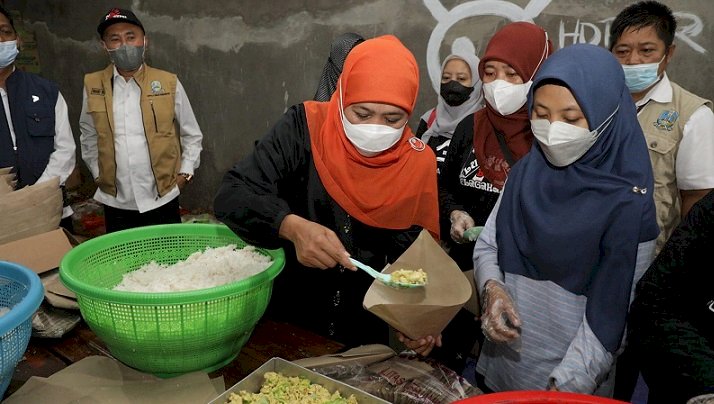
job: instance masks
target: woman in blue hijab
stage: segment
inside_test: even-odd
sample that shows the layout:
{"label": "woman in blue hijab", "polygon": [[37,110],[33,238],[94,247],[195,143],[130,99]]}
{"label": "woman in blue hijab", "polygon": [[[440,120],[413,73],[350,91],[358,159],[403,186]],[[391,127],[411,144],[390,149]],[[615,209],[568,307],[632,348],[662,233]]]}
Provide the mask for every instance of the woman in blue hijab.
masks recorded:
{"label": "woman in blue hijab", "polygon": [[548,389],[611,396],[613,384],[610,375],[623,341],[627,313],[634,286],[653,258],[655,239],[658,235],[653,198],[653,175],[643,134],[637,120],[635,107],[625,83],[621,66],[606,49],[582,44],[563,48],[546,60],[534,79],[529,98],[532,130],[536,139],[530,152],[513,166],[503,192],[474,248],[476,279],[483,301],[482,329],[487,338],[476,369],[484,378],[486,387],[496,391],[538,389]]}

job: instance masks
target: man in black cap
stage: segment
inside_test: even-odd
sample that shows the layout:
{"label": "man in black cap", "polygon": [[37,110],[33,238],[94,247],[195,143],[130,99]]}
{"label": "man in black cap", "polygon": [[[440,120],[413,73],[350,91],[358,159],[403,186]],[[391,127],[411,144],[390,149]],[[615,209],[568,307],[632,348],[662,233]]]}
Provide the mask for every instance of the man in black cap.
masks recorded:
{"label": "man in black cap", "polygon": [[[16,176],[16,189],[58,177],[62,186],[74,169],[76,160],[75,154],[76,146],[69,122],[66,103],[56,83],[31,73],[25,72],[15,67],[15,60],[20,51],[21,41],[10,15],[4,8],[0,7],[0,91],[2,103],[0,107],[0,168],[11,167]],[[72,211],[71,206],[64,206],[61,225],[72,231],[71,219]]]}
{"label": "man in black cap", "polygon": [[176,75],[144,64],[144,55],[147,42],[144,27],[134,13],[129,10],[113,8],[102,17],[97,28],[101,42],[111,62],[105,69],[85,75],[83,105],[80,120],[82,157],[94,177],[98,188],[93,198],[103,204],[107,232],[147,225],[180,222],[178,195],[186,184],[190,182],[200,163],[202,134],[184,89]]}

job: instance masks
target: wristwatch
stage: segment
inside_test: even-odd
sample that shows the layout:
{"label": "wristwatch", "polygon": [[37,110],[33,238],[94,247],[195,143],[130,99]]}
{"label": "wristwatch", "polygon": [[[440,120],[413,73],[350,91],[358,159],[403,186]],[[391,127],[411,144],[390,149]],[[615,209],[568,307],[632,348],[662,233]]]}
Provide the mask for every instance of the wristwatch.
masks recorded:
{"label": "wristwatch", "polygon": [[189,183],[191,182],[193,178],[193,174],[183,173],[178,173],[179,176],[183,176],[185,179],[187,183]]}

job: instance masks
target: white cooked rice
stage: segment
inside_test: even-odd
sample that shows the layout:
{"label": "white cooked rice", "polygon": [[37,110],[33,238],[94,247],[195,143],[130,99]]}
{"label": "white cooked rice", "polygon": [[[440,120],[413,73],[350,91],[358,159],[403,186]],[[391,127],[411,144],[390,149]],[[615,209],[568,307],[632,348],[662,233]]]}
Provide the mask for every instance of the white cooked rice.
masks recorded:
{"label": "white cooked rice", "polygon": [[209,288],[222,285],[240,280],[264,271],[272,264],[271,258],[257,252],[254,246],[247,246],[241,249],[237,249],[235,244],[215,248],[207,247],[205,251],[199,251],[192,254],[184,261],[180,261],[172,265],[160,264],[153,261],[134,271],[125,274],[122,281],[112,290],[139,292],[170,292],[185,291]]}

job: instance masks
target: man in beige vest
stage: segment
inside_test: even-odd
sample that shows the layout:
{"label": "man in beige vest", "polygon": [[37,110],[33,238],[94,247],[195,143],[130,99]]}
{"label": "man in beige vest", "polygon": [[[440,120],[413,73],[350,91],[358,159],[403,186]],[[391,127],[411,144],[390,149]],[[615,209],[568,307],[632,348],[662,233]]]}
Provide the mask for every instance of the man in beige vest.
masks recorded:
{"label": "man in beige vest", "polygon": [[82,157],[93,176],[98,187],[94,198],[104,205],[107,232],[147,225],[180,222],[178,195],[191,179],[200,162],[202,134],[184,89],[175,74],[150,67],[144,63],[144,54],[147,41],[143,25],[130,10],[113,8],[101,18],[97,29],[102,45],[112,62],[106,69],[85,75],[84,82],[83,105],[80,117],[81,145]]}
{"label": "man in beige vest", "polygon": [[669,7],[655,1],[641,1],[626,8],[616,17],[611,26],[610,41],[611,51],[624,67],[627,85],[638,108],[638,118],[646,138],[653,167],[655,183],[654,195],[660,232],[657,242],[656,252],[658,253],[672,232],[693,205],[714,187],[714,118],[711,101],[698,97],[670,81],[665,71],[673,56],[675,49],[673,41],[676,30],[676,21]]}
{"label": "man in beige vest", "polygon": [[[668,238],[693,205],[714,187],[714,115],[711,101],[698,97],[670,81],[665,71],[673,56],[675,49],[673,42],[676,30],[676,21],[672,12],[668,7],[655,1],[641,1],[627,7],[617,15],[611,26],[610,37],[610,50],[623,66],[626,82],[638,110],[638,119],[645,136],[653,169],[655,183],[654,196],[660,233],[657,240],[656,253],[660,251]],[[617,359],[615,398],[629,401],[635,396],[642,396],[647,389],[642,379],[638,379],[639,368],[628,347]]]}

